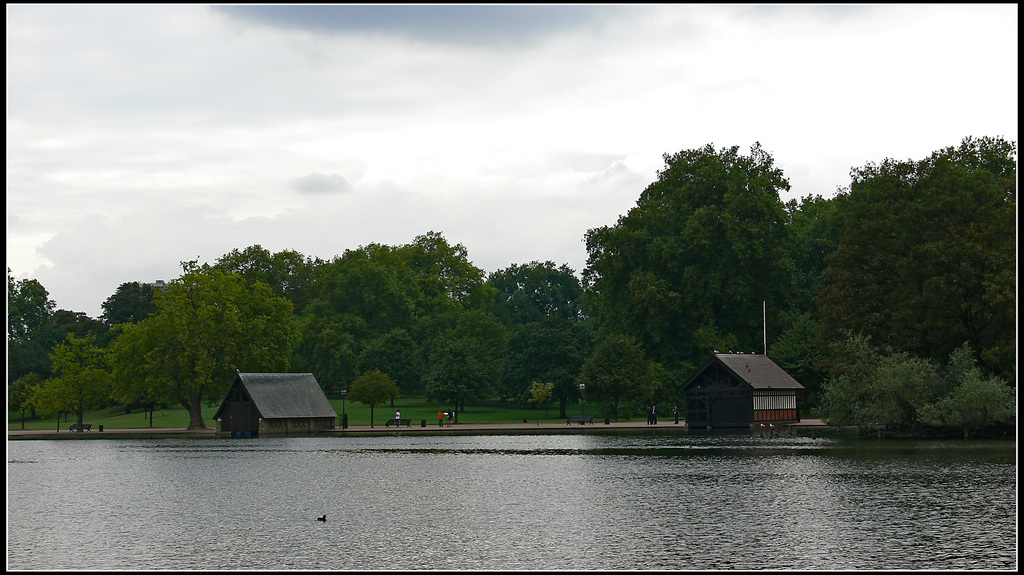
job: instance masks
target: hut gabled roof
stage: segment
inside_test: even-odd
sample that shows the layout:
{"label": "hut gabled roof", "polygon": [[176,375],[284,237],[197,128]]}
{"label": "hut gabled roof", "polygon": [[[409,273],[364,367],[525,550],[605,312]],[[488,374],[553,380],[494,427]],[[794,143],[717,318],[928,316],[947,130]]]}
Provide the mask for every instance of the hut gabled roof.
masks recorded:
{"label": "hut gabled roof", "polygon": [[777,389],[791,389],[796,390],[805,389],[802,385],[769,358],[762,354],[752,354],[716,353],[685,382],[683,389],[689,387],[693,381],[713,363],[717,363],[756,390]]}
{"label": "hut gabled roof", "polygon": [[337,414],[312,373],[245,373],[239,372],[231,386],[242,385],[262,418],[267,419],[294,418],[336,418]]}

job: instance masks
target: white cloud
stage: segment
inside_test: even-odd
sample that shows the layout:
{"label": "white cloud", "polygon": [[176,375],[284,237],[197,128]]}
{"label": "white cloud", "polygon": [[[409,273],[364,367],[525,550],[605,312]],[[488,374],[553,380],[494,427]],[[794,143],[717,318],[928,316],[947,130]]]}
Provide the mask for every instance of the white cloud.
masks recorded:
{"label": "white cloud", "polygon": [[532,260],[552,260],[581,270],[585,262],[583,235],[589,228],[614,224],[662,168],[662,154],[713,143],[717,148],[761,142],[792,182],[790,197],[829,193],[848,183],[850,168],[886,158],[920,158],[971,135],[1017,137],[1017,9],[1015,5],[795,6],[666,5],[562,8],[548,21],[528,17],[543,5],[522,11],[513,25],[495,29],[483,6],[469,12],[458,33],[438,34],[443,20],[384,18],[371,9],[352,22],[316,28],[306,20],[268,14],[237,16],[249,8],[184,5],[16,5],[8,8],[7,224],[8,262],[16,277],[37,277],[61,307],[98,316],[101,302],[125,281],[171,279],[181,273],[177,262],[200,256],[205,262],[253,244],[325,258],[371,242],[399,245],[433,229],[466,246],[475,264],[488,271]]}
{"label": "white cloud", "polygon": [[300,192],[305,193],[343,193],[351,190],[351,187],[344,177],[336,173],[330,174],[324,174],[320,172],[314,172],[293,181],[293,187]]}

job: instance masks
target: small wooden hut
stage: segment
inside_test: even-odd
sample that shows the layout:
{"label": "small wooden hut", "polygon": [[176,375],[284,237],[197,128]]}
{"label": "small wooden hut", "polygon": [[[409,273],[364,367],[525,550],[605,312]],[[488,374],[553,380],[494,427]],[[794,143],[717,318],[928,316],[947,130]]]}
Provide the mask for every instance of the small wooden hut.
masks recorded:
{"label": "small wooden hut", "polygon": [[243,373],[238,372],[215,416],[217,435],[245,436],[303,434],[334,428],[337,414],[312,373]]}
{"label": "small wooden hut", "polygon": [[760,423],[794,423],[800,421],[797,392],[803,390],[803,386],[765,355],[757,354],[735,354],[715,353],[713,357],[697,370],[683,385],[681,390],[685,398],[686,408],[685,416],[687,425],[693,427],[726,428],[741,428]]}

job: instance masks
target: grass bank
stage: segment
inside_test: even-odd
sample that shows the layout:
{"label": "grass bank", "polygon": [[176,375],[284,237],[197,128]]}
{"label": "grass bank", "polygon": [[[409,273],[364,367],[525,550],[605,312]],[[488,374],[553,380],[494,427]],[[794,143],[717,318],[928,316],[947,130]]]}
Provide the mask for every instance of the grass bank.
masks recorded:
{"label": "grass bank", "polygon": [[[396,410],[400,410],[403,418],[410,418],[415,426],[425,419],[428,425],[436,424],[438,411],[447,411],[451,407],[430,401],[421,396],[410,396],[396,399],[394,403],[373,406],[373,425],[383,425],[389,419],[394,417]],[[458,414],[458,422],[463,423],[503,423],[522,422],[525,418],[530,422],[538,421],[537,409],[512,407],[496,402],[486,402],[479,405],[470,406]],[[124,406],[98,410],[87,410],[83,421],[94,426],[103,425],[105,429],[150,428],[150,413],[143,411],[125,412]],[[343,413],[347,414],[349,425],[369,425],[371,421],[371,410],[369,406],[340,399],[329,399],[340,419]],[[155,411],[152,415],[152,428],[181,428],[189,426],[189,414],[184,408],[169,408]],[[56,417],[50,416],[43,419],[26,419],[23,429],[57,429],[58,423]],[[557,406],[539,411],[540,422],[560,422]],[[21,414],[16,412],[8,412],[8,430],[22,429]],[[204,420],[207,426],[214,427],[213,416],[219,405],[203,407]],[[73,414],[66,417],[62,416],[59,423],[60,429],[65,429],[77,420]],[[575,415],[580,406],[576,405],[569,409]]]}

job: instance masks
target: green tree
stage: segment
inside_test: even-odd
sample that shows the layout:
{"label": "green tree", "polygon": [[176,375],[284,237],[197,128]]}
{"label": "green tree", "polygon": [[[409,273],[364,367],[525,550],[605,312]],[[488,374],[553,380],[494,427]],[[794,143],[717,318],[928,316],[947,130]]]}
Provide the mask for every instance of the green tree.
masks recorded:
{"label": "green tree", "polygon": [[109,342],[110,338],[109,329],[104,322],[90,317],[83,312],[76,312],[62,309],[58,309],[51,316],[50,321],[44,330],[46,345],[50,348],[65,340],[69,334],[79,338],[90,336],[94,338],[97,345],[104,348]]}
{"label": "green tree", "polygon": [[43,384],[43,380],[37,373],[29,373],[12,382],[8,387],[8,411],[12,411],[20,413],[21,417],[21,428],[25,430],[25,418],[26,412],[35,412],[35,407],[32,400],[35,391]]}
{"label": "green tree", "polygon": [[539,426],[539,417],[540,406],[550,400],[553,395],[554,384],[549,382],[545,383],[535,381],[531,383],[529,390],[530,396],[530,402],[534,404],[537,410],[537,422]]}
{"label": "green tree", "polygon": [[408,328],[413,321],[418,293],[410,270],[384,246],[371,245],[357,250],[347,250],[341,257],[320,266],[317,270],[319,298],[327,304],[330,311],[336,314],[347,314],[360,318],[365,324],[365,333],[358,334],[358,339],[371,338],[395,329]]}
{"label": "green tree", "polygon": [[958,147],[941,149],[922,161],[885,160],[853,170],[851,187],[843,202],[845,227],[839,247],[827,260],[828,267],[823,276],[823,288],[816,300],[825,339],[838,340],[847,331],[864,334],[880,345],[940,361],[965,342],[975,349],[985,370],[1012,381],[1015,376],[1016,144],[997,138],[966,139]]}
{"label": "green tree", "polygon": [[315,281],[315,269],[324,262],[316,258],[309,258],[294,250],[285,250],[273,253],[257,244],[241,250],[234,249],[217,260],[216,266],[228,272],[239,274],[248,282],[260,282],[269,286],[274,295],[285,298],[292,303],[296,314],[304,313],[306,304],[314,297]]}
{"label": "green tree", "polygon": [[966,343],[951,355],[944,374],[952,391],[945,397],[921,410],[921,418],[924,423],[941,428],[953,428],[962,431],[964,439],[973,437],[988,426],[1015,422],[1015,392],[1002,378],[986,376],[976,364],[972,350]]}
{"label": "green tree", "polygon": [[822,385],[826,378],[826,368],[828,356],[828,346],[819,337],[820,329],[817,317],[812,311],[801,313],[783,313],[778,316],[780,323],[788,326],[781,336],[776,337],[769,347],[769,356],[777,364],[805,387],[806,398],[801,407],[817,409],[821,404]]}
{"label": "green tree", "polygon": [[514,265],[488,275],[487,283],[495,289],[499,310],[497,314],[508,322],[521,324],[555,318],[570,321],[579,321],[583,319],[582,308],[583,286],[571,268],[564,264],[558,267],[551,261],[540,263],[535,261],[524,265]]}
{"label": "green tree", "polygon": [[537,380],[551,382],[554,386],[554,393],[559,403],[559,416],[565,418],[567,402],[577,396],[576,380],[584,363],[593,351],[593,343],[590,331],[586,324],[557,318],[548,319],[513,326],[508,337],[502,378],[504,399],[524,401],[528,398],[528,383]]}
{"label": "green tree", "polygon": [[48,291],[36,280],[14,280],[11,270],[8,268],[7,329],[7,364],[8,382],[14,381],[30,373],[36,373],[45,378],[52,374],[49,358],[49,351],[52,345],[47,336],[47,329],[56,304],[49,297]]}
{"label": "green tree", "polygon": [[826,260],[838,247],[843,230],[842,203],[845,196],[841,194],[834,198],[824,198],[819,195],[808,196],[801,199],[799,203],[794,199],[785,203],[789,244],[788,252],[792,267],[792,278],[782,310],[790,314],[804,314],[814,311],[814,297],[822,288],[822,275],[827,267]]}
{"label": "green tree", "polygon": [[530,382],[537,379],[553,383],[555,396],[559,399],[559,409],[563,417],[568,399],[575,396],[574,382],[585,359],[592,349],[589,332],[584,325],[583,302],[584,293],[581,282],[567,265],[557,266],[551,261],[540,263],[535,261],[524,265],[514,265],[489,275],[487,283],[495,292],[494,314],[509,327],[510,333],[500,395],[503,399],[528,402]]}
{"label": "green tree", "polygon": [[484,272],[469,262],[467,249],[461,244],[450,245],[440,233],[430,232],[415,238],[412,243],[399,248],[399,252],[414,274],[421,299],[418,304],[419,313],[428,315],[445,313],[462,309],[479,309],[486,306],[494,290],[484,285]]}
{"label": "green tree", "polygon": [[30,339],[39,334],[49,321],[51,315],[55,308],[55,303],[49,297],[48,291],[37,280],[29,279],[15,281],[10,268],[8,268],[7,333],[8,341],[22,341]]}
{"label": "green tree", "polygon": [[586,386],[585,390],[588,395],[602,402],[607,415],[616,420],[619,416],[620,408],[625,402],[641,398],[645,396],[648,370],[648,366],[642,349],[633,337],[621,334],[610,334],[598,343],[593,353],[586,361],[582,368],[578,381]]}
{"label": "green tree", "polygon": [[423,329],[421,338],[427,350],[427,361],[425,375],[425,390],[430,399],[453,402],[457,411],[464,409],[467,402],[479,402],[489,397],[502,374],[502,359],[505,353],[506,335],[504,328],[493,315],[480,310],[471,310],[444,314],[431,318],[430,325]]}
{"label": "green tree", "polygon": [[400,391],[406,395],[416,393],[421,391],[422,368],[416,343],[410,334],[404,329],[398,328],[375,338],[365,345],[359,355],[358,362],[360,372],[365,372],[377,369],[393,378]]}
{"label": "green tree", "polygon": [[106,358],[106,352],[95,345],[92,337],[78,338],[73,335],[68,335],[66,341],[57,345],[51,354],[51,360],[58,377],[46,381],[44,387],[51,388],[46,396],[55,398],[59,396],[60,400],[48,405],[49,409],[58,412],[63,409],[75,413],[79,426],[78,431],[82,431],[81,426],[84,422],[84,410],[101,406],[108,400],[110,388],[110,378]]}
{"label": "green tree", "polygon": [[370,423],[371,429],[374,424],[374,407],[391,399],[398,396],[398,389],[395,383],[388,375],[377,370],[373,370],[363,374],[355,379],[350,386],[348,397],[350,399],[370,406],[371,411]]}
{"label": "green tree", "polygon": [[194,262],[183,262],[184,275],[169,284],[156,300],[158,311],[132,329],[121,334],[118,338],[137,337],[150,347],[145,353],[144,369],[147,378],[171,385],[171,397],[190,412],[189,429],[206,429],[202,414],[203,399],[224,394],[238,369],[250,371],[286,371],[295,339],[295,325],[290,302],[272,294],[270,288],[261,282],[247,283],[239,276],[208,265],[199,266]]}
{"label": "green tree", "polygon": [[144,325],[128,322],[115,325],[113,329],[117,335],[108,350],[111,372],[111,399],[127,406],[138,405],[149,411],[149,427],[153,427],[153,413],[156,408],[175,403],[172,393],[174,385],[166,371],[155,368],[153,353],[164,348],[156,338],[160,337],[154,322]]}
{"label": "green tree", "polygon": [[57,424],[57,430],[59,430],[61,415],[74,411],[73,395],[64,381],[58,378],[49,378],[34,389],[30,401],[34,407],[44,413],[54,414]]}
{"label": "green tree", "polygon": [[136,323],[147,318],[155,310],[153,286],[145,283],[135,282],[126,282],[121,284],[113,294],[105,300],[101,306],[103,310],[99,318],[109,327],[122,323]]}
{"label": "green tree", "polygon": [[299,338],[293,354],[293,364],[297,370],[317,374],[318,381],[327,394],[346,387],[359,374],[358,367],[360,347],[359,341],[364,338],[367,331],[364,320],[351,314],[337,314],[330,311],[328,305],[320,300],[313,300],[307,307],[307,312],[299,321]]}
{"label": "green tree", "polygon": [[52,375],[48,349],[42,340],[34,338],[27,340],[8,340],[7,347],[7,361],[8,381],[14,381],[31,373],[36,373],[45,378]]}
{"label": "green tree", "polygon": [[414,275],[399,250],[378,244],[371,244],[355,250],[346,250],[344,254],[315,268],[314,298],[308,302],[301,320],[301,337],[294,356],[295,366],[318,374],[318,379],[327,390],[347,387],[360,373],[376,367],[392,375],[405,390],[412,390],[418,385],[417,362],[405,363],[398,357],[405,349],[383,349],[379,346],[399,343],[394,335],[410,329],[414,323],[418,302],[421,298]]}
{"label": "green tree", "polygon": [[714,349],[754,350],[762,346],[762,301],[775,310],[784,301],[791,274],[786,248],[786,213],[779,199],[779,192],[790,187],[770,155],[756,143],[747,157],[740,154],[737,146],[717,151],[710,145],[665,156],[665,167],[640,196],[636,206],[613,227],[590,229],[585,236],[589,259],[583,275],[589,290],[588,310],[597,321],[599,335],[619,331],[635,337],[650,358],[671,369],[698,364]]}
{"label": "green tree", "polygon": [[938,371],[930,360],[913,356],[906,352],[880,352],[874,349],[867,338],[857,335],[846,339],[832,356],[831,377],[824,387],[824,419],[832,425],[852,425],[886,432],[910,432],[920,430],[920,413],[941,395],[943,382]]}

